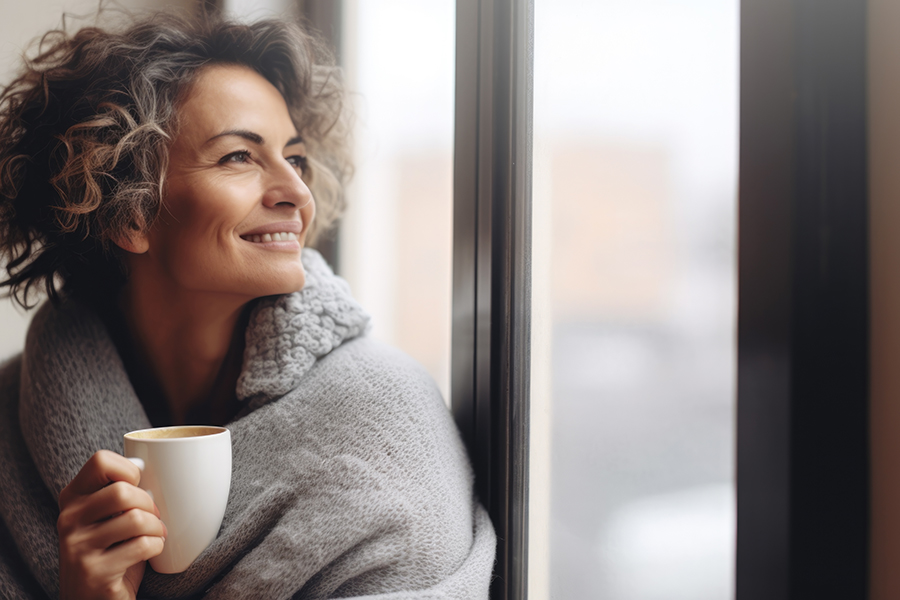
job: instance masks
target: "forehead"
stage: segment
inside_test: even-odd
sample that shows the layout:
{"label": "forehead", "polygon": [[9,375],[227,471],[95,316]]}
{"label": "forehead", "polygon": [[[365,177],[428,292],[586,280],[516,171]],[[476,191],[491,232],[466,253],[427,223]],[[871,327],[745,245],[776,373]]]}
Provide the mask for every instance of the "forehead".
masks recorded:
{"label": "forehead", "polygon": [[284,100],[279,91],[261,75],[248,67],[235,65],[211,65],[200,70],[180,105],[180,127],[178,136],[206,140],[223,131],[234,129],[251,130],[265,137],[292,137],[296,132]]}

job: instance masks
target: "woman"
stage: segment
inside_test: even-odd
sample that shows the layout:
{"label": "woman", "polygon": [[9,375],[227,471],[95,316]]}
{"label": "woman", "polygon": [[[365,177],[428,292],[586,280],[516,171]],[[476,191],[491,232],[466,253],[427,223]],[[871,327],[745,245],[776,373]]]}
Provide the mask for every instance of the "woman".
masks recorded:
{"label": "woman", "polygon": [[[0,113],[0,241],[8,277],[1,283],[24,306],[39,287],[51,297],[32,322],[24,353],[0,368],[0,597],[118,598],[155,597],[313,598],[362,596],[383,598],[486,598],[493,558],[493,530],[472,495],[471,472],[452,422],[431,380],[405,356],[365,338],[368,319],[317,253],[302,248],[339,216],[340,185],[349,172],[339,81],[316,42],[296,27],[273,21],[244,25],[209,19],[194,21],[156,15],[115,32],[92,28],[45,35],[40,53],[2,94]],[[145,563],[161,551],[167,534],[151,498],[138,487],[140,471],[120,455],[122,433],[150,426],[184,423],[229,424],[234,445],[233,485],[220,535],[185,573],[173,576],[155,574]]]}

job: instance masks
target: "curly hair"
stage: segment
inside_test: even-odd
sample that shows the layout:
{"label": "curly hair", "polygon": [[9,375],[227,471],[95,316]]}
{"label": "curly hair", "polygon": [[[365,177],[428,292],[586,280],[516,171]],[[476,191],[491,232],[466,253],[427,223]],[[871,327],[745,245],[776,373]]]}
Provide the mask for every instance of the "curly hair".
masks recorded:
{"label": "curly hair", "polygon": [[343,208],[342,187],[351,174],[348,121],[340,75],[324,45],[296,25],[278,20],[238,23],[207,15],[191,18],[160,14],[133,21],[118,31],[86,26],[73,34],[58,29],[43,35],[35,57],[27,60],[20,75],[0,93],[0,261],[5,262],[6,276],[0,287],[27,309],[32,288],[43,289],[54,302],[63,294],[87,299],[108,297],[128,280],[123,253],[113,242],[126,231],[147,232],[163,206],[169,144],[179,129],[179,104],[200,69],[210,64],[236,64],[252,68],[274,85],[284,97],[292,120],[307,145],[309,169],[302,175],[317,201],[317,217],[308,239],[310,243],[337,220]]}

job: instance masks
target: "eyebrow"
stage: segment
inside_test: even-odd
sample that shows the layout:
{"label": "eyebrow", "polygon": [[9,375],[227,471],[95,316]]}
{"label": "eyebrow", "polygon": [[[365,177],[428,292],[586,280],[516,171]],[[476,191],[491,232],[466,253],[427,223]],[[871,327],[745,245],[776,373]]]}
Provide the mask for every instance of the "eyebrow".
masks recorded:
{"label": "eyebrow", "polygon": [[265,142],[263,137],[256,133],[248,130],[228,130],[215,135],[208,139],[207,143],[219,138],[229,136],[236,136],[247,140],[258,145],[264,145]]}
{"label": "eyebrow", "polygon": [[[262,136],[254,132],[247,130],[228,130],[215,135],[207,140],[207,144],[218,138],[228,136],[236,136],[247,140],[257,145],[265,145],[265,141]],[[302,143],[303,139],[299,134],[289,139],[285,146],[286,147],[297,144]]]}

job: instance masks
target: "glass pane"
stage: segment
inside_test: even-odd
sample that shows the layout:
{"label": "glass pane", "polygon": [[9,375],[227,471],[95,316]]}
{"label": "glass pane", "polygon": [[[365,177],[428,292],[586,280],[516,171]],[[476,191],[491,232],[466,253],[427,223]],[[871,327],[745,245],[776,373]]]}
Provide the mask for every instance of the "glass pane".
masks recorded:
{"label": "glass pane", "polygon": [[534,352],[530,586],[531,598],[602,598],[612,600],[724,600],[733,597],[735,511],[733,485],[736,336],[735,224],[736,214],[738,109],[738,2],[734,0],[595,0],[538,0],[535,4],[534,189]]}
{"label": "glass pane", "polygon": [[454,102],[455,8],[454,0],[369,0],[345,3],[344,55],[347,74],[357,107],[357,171],[348,193],[348,211],[341,230],[339,271],[349,281],[357,299],[373,316],[373,335],[408,352],[428,369],[449,402],[449,379],[452,223],[452,169]]}

